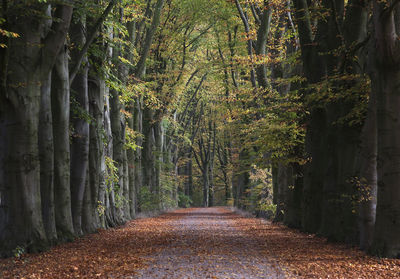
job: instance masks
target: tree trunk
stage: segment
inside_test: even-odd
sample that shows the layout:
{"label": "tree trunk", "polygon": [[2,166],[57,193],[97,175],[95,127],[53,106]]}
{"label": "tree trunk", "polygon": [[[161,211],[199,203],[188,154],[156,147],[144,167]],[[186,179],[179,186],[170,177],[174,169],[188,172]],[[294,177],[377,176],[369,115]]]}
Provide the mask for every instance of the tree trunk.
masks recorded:
{"label": "tree trunk", "polygon": [[113,143],[112,145],[113,149],[113,157],[112,157],[115,162],[118,169],[118,183],[114,186],[114,190],[116,202],[116,216],[114,216],[118,221],[119,224],[125,222],[124,209],[126,201],[124,199],[124,191],[125,187],[124,182],[124,160],[125,128],[125,124],[122,119],[124,118],[121,114],[122,104],[120,103],[118,91],[111,90],[110,106],[111,112],[110,116],[111,120],[111,124]]}
{"label": "tree trunk", "polygon": [[[324,183],[324,177],[326,174],[326,164],[327,158],[326,153],[327,125],[327,119],[325,107],[313,107],[311,110],[307,123],[307,127],[305,143],[305,151],[309,161],[305,166],[304,171],[304,182],[302,208],[302,229],[308,232],[316,232],[320,229],[322,202],[322,191]],[[334,49],[336,44],[336,40],[334,40],[335,44],[331,46],[325,41],[335,36],[336,29],[332,30],[328,29],[332,26],[332,17],[328,20],[319,22],[317,32],[314,37],[313,33],[309,8],[307,0],[294,0],[296,11],[295,15],[298,27],[299,36],[303,66],[303,70],[307,80],[308,85],[317,83],[324,79],[327,75],[327,59],[328,55],[324,54],[330,49]],[[330,4],[325,7],[330,8]]]}
{"label": "tree trunk", "polygon": [[215,189],[214,180],[214,167],[216,148],[216,123],[211,121],[209,121],[209,136],[211,140],[209,144],[210,144],[209,159],[209,181],[210,185],[209,194],[209,206],[214,206],[214,193]]}
{"label": "tree trunk", "polygon": [[[9,205],[5,199],[7,192],[7,188],[5,182],[5,167],[7,163],[6,161],[7,139],[6,135],[7,135],[5,112],[4,104],[6,104],[6,100],[4,95],[2,91],[0,91],[0,238],[3,237],[5,229],[7,228],[9,220],[8,219],[8,209]],[[3,248],[0,244],[0,258],[3,254],[2,248]],[[5,90],[2,86],[0,90]]]}
{"label": "tree trunk", "polygon": [[[139,193],[142,186],[143,188],[143,174],[142,163],[143,157],[142,153],[143,139],[142,135],[143,131],[143,120],[142,101],[140,97],[138,97],[135,102],[134,113],[134,130],[140,134],[137,138],[137,142],[136,143],[138,147],[136,150],[135,155],[135,170],[134,168],[135,174],[135,183],[136,197]],[[138,206],[138,203],[135,205]],[[138,210],[138,208],[135,209]]]}
{"label": "tree trunk", "polygon": [[[327,155],[328,161],[327,172],[325,176],[321,227],[320,232],[332,240],[358,243],[357,213],[358,207],[354,198],[357,194],[356,188],[348,181],[357,174],[356,160],[361,133],[361,125],[352,125],[348,123],[339,123],[341,118],[347,116],[356,105],[355,101],[342,100],[327,104],[327,120],[328,126],[327,147]],[[345,43],[347,48],[354,49],[354,45],[363,43],[367,36],[368,6],[367,1],[353,0],[348,2],[343,25]],[[331,54],[327,58],[328,74],[333,76],[338,73],[338,68],[343,68],[343,74],[350,75],[362,74],[364,54],[356,49],[352,57],[339,59]],[[349,81],[333,82],[334,91],[346,90],[364,82],[362,76]],[[328,36],[328,48],[334,46],[333,50],[341,46],[337,36]],[[330,8],[341,15],[345,14],[344,9],[342,5]],[[330,23],[330,30],[335,30],[335,23]],[[362,90],[359,94],[363,94]]]}
{"label": "tree trunk", "polygon": [[[400,76],[400,67],[398,54],[400,50],[398,42],[398,33],[400,30],[396,30],[394,18],[394,10],[388,8],[386,3],[374,1],[374,36],[375,50],[373,54],[373,62],[374,70],[371,75],[372,86],[373,94],[376,94],[377,106],[377,129],[378,157],[377,161],[378,175],[378,189],[375,230],[372,250],[376,254],[383,257],[389,257],[400,258],[400,188],[398,184],[400,180],[400,147],[399,143],[400,135],[400,97],[398,83]],[[389,1],[389,4],[395,1]]]}
{"label": "tree trunk", "polygon": [[400,46],[398,41],[399,27],[396,23],[395,18],[396,5],[400,3],[393,1],[385,2],[373,1],[373,20],[374,24],[373,35],[372,70],[371,77],[371,86],[377,101],[377,141],[378,145],[377,150],[378,187],[375,229],[372,250],[376,254],[383,257],[389,257],[400,258],[400,188],[398,184],[400,180],[400,147],[399,143],[400,135],[400,98],[398,82],[400,77],[400,62],[398,54],[400,50]]}
{"label": "tree trunk", "polygon": [[132,218],[130,214],[131,210],[130,209],[131,204],[130,195],[130,189],[131,185],[129,184],[130,180],[129,177],[128,162],[127,151],[124,146],[123,155],[123,161],[124,181],[124,193],[123,191],[124,198],[124,202],[123,206],[124,212],[124,218],[127,220],[133,219]]}
{"label": "tree trunk", "polygon": [[[89,123],[88,82],[88,69],[87,58],[85,58],[83,66],[71,85],[73,112],[71,120],[73,128],[73,132],[71,146],[71,182],[72,212],[74,228],[75,232],[79,235],[82,235],[82,207],[87,179],[86,178],[88,168],[89,138]],[[84,43],[84,30],[86,27],[81,18],[77,23],[73,24],[71,28],[71,41],[77,46],[82,46]],[[72,54],[72,59],[79,54],[79,49],[75,49]]]}
{"label": "tree trunk", "polygon": [[[127,151],[127,162],[129,185],[129,200],[130,216],[132,219],[136,217],[137,198],[136,191],[137,193],[136,187],[135,180],[135,167],[136,169],[135,160],[135,150],[134,150],[130,148]],[[134,130],[134,124],[135,120],[134,117],[129,117],[131,118],[127,118],[127,125],[130,129]],[[132,115],[134,115],[134,111],[131,110]]]}
{"label": "tree trunk", "polygon": [[[115,217],[119,214],[117,214],[117,209],[115,204],[114,183],[111,178],[110,169],[106,165],[105,171],[105,175],[108,177],[106,182],[105,201],[105,209],[106,225],[112,227],[113,227],[119,224],[119,220]],[[110,89],[107,87],[105,91],[104,121],[104,127],[106,143],[108,143],[104,145],[104,153],[105,155],[104,160],[108,159],[113,158],[113,138],[111,126],[110,96]]]}
{"label": "tree trunk", "polygon": [[[105,156],[106,156],[104,143],[105,137],[105,112],[104,114],[105,106],[105,97],[107,89],[105,81],[102,79],[98,79],[99,85],[99,94],[90,94],[96,92],[89,91],[90,108],[91,114],[96,119],[96,129],[92,128],[90,131],[91,139],[89,155],[91,155],[89,163],[92,162],[89,167],[89,171],[95,168],[92,175],[92,171],[90,171],[90,175],[91,183],[91,187],[98,187],[98,194],[96,207],[101,227],[105,229],[106,225],[105,211],[107,190],[106,179],[106,171]],[[98,176],[98,182],[95,180]]]}
{"label": "tree trunk", "polygon": [[286,208],[284,218],[284,223],[288,226],[294,228],[301,228],[301,221],[302,211],[301,202],[302,198],[303,186],[302,167],[297,164],[292,164],[288,166],[290,180],[289,187],[287,187],[287,191],[284,196]]}
{"label": "tree trunk", "polygon": [[214,178],[213,171],[213,167],[210,163],[209,172],[209,206],[211,207],[215,205],[214,202]]}
{"label": "tree trunk", "polygon": [[400,147],[399,143],[400,135],[400,96],[397,83],[400,78],[400,68],[394,70],[389,67],[377,69],[377,79],[373,81],[375,83],[377,91],[377,115],[378,137],[378,202],[376,212],[376,220],[374,242],[374,250],[379,256],[399,258],[400,256],[400,188],[398,184],[400,180]]}
{"label": "tree trunk", "polygon": [[[272,8],[267,6],[268,2],[264,1],[265,4],[261,18],[260,26],[257,31],[256,54],[262,57],[262,58],[266,56],[266,46],[270,30],[270,26],[272,15]],[[267,76],[267,69],[264,63],[257,67],[256,72],[257,79],[259,87],[263,88],[267,88],[269,84]]]}
{"label": "tree trunk", "polygon": [[156,186],[156,182],[154,174],[155,172],[155,156],[153,148],[155,145],[154,128],[153,130],[154,124],[154,113],[150,108],[145,108],[143,116],[143,132],[144,136],[143,149],[142,166],[143,164],[143,186],[148,187],[151,193],[156,194],[158,190]]}
{"label": "tree trunk", "polygon": [[71,200],[70,179],[70,116],[70,94],[68,58],[69,56],[66,47],[63,47],[58,56],[52,75],[52,94],[51,98],[52,104],[53,129],[54,141],[54,182],[55,204],[55,214],[58,239],[62,241],[72,240],[74,237],[74,232],[72,218]]}
{"label": "tree trunk", "polygon": [[[128,193],[129,214],[132,219],[136,218],[137,206],[137,189],[135,173],[136,164],[135,159],[135,150],[129,147],[126,151],[126,161],[127,173],[126,173],[128,180],[127,182],[129,186]],[[131,116],[126,119],[127,130],[128,129],[135,132],[135,111],[136,99],[131,100],[127,108]],[[137,25],[135,21],[127,22],[127,28],[129,35],[129,40],[132,46],[134,46],[136,38],[136,31]],[[126,54],[128,60],[131,61],[134,59],[131,51]],[[127,69],[127,75],[129,72]],[[134,142],[130,143],[134,145]]]}
{"label": "tree trunk", "polygon": [[286,213],[285,195],[287,192],[288,187],[289,189],[289,182],[290,178],[288,173],[288,169],[289,167],[281,163],[277,166],[277,171],[276,169],[277,174],[275,175],[276,179],[274,193],[276,206],[276,213],[274,218],[274,222],[282,222]]}
{"label": "tree trunk", "polygon": [[323,177],[324,179],[325,171],[324,167],[325,165],[325,127],[325,112],[321,110],[314,110],[311,114],[310,118],[311,118],[309,126],[306,135],[306,153],[310,160],[305,167],[304,182],[302,206],[303,210],[302,221],[302,229],[308,232],[317,232],[320,226],[321,217],[322,195]]}
{"label": "tree trunk", "polygon": [[[47,3],[35,3],[25,4],[21,3],[15,7],[14,13],[8,13],[4,9],[6,24],[10,27],[9,31],[19,34],[19,38],[9,39],[7,43],[7,51],[0,51],[0,59],[7,67],[1,76],[0,107],[0,121],[5,137],[1,151],[2,165],[4,166],[2,182],[6,185],[1,191],[2,197],[0,203],[4,217],[0,221],[0,253],[7,252],[18,246],[26,247],[28,251],[39,251],[48,246],[43,223],[40,184],[40,168],[38,144],[39,112],[41,97],[41,84],[46,83],[60,48],[66,36],[72,12],[72,7],[56,6],[54,14],[58,19],[52,23],[52,33],[46,27],[48,19],[36,17],[36,13],[45,14],[49,7]],[[22,10],[29,10],[33,13],[23,13]]]}
{"label": "tree trunk", "polygon": [[40,120],[39,118],[39,147],[40,169],[41,196],[42,204],[42,213],[44,225],[47,237],[51,244],[57,240],[57,235],[55,217],[54,192],[54,153],[52,117],[51,98],[51,71],[49,75],[44,81],[41,87]]}
{"label": "tree trunk", "polygon": [[104,82],[95,76],[91,76],[88,86],[89,112],[92,119],[89,130],[89,152],[88,181],[84,196],[82,228],[85,233],[95,232],[104,222],[100,220],[104,214],[104,196],[105,186],[104,175],[101,168],[104,147],[103,146],[102,132],[104,127],[103,122],[104,98]]}
{"label": "tree trunk", "polygon": [[161,119],[157,119],[155,124],[153,128],[154,130],[154,139],[155,147],[154,145],[155,151],[154,155],[155,157],[155,165],[154,169],[155,173],[154,172],[155,179],[154,184],[155,182],[156,193],[159,197],[160,203],[161,205],[161,199],[163,190],[161,188],[161,177],[163,161],[163,136],[161,124],[162,126]]}
{"label": "tree trunk", "polygon": [[30,250],[40,250],[47,245],[47,241],[42,218],[42,213],[40,183],[40,168],[38,143],[39,114],[41,90],[41,73],[36,64],[40,53],[41,34],[40,29],[43,24],[25,16],[8,19],[13,32],[20,34],[21,38],[10,40],[7,53],[3,51],[1,59],[8,64],[8,69],[1,81],[1,122],[3,126],[4,138],[4,145],[0,150],[4,153],[0,155],[3,160],[4,188],[2,192],[2,206],[5,217],[0,220],[2,231],[0,231],[0,253],[8,253],[17,246],[21,246]]}
{"label": "tree trunk", "polygon": [[87,169],[85,188],[82,205],[82,225],[81,223],[82,231],[85,235],[86,234],[92,233],[96,231],[98,227],[95,220],[96,218],[95,213],[96,215],[96,208],[92,208],[92,203],[93,195],[96,194],[91,192],[93,192],[90,186],[89,175],[89,165]]}
{"label": "tree trunk", "polygon": [[360,189],[359,200],[360,200],[358,221],[360,234],[360,248],[363,250],[367,250],[371,248],[373,238],[376,215],[377,193],[377,147],[376,112],[376,104],[375,89],[370,95],[368,115],[363,128],[362,137],[362,145],[360,149],[360,176],[359,174]]}
{"label": "tree trunk", "polygon": [[184,161],[185,159],[184,170],[185,179],[184,182],[184,192],[186,196],[191,197],[192,197],[193,193],[193,183],[192,170],[193,172],[192,165],[192,154],[191,147],[187,147],[185,150],[185,154]]}
{"label": "tree trunk", "polygon": [[323,235],[334,241],[344,241],[348,243],[357,243],[358,241],[356,205],[355,204],[356,188],[348,181],[356,175],[356,160],[360,135],[360,126],[350,126],[346,124],[335,123],[339,118],[344,116],[351,110],[345,102],[340,103],[328,105],[328,134],[326,144],[326,152],[328,159],[327,170],[324,179],[322,213],[321,226],[319,232]]}
{"label": "tree trunk", "polygon": [[[4,94],[10,98],[6,103],[2,102],[2,121],[6,128],[6,144],[2,151],[6,154],[0,156],[5,160],[4,181],[5,188],[2,206],[6,216],[1,222],[4,229],[0,236],[0,251],[9,252],[17,246],[25,247],[31,252],[43,250],[47,245],[47,241],[42,219],[40,183],[40,168],[38,144],[38,134],[40,99],[40,77],[33,67],[23,62],[23,56],[27,53],[31,53],[30,45],[39,44],[39,40],[28,40],[22,42],[27,44],[20,45],[17,52],[13,53],[13,61],[9,64],[9,68],[13,75],[7,78],[9,86]],[[23,87],[17,87],[12,85],[22,83],[27,85]],[[15,51],[14,46],[11,51]]]}
{"label": "tree trunk", "polygon": [[209,168],[208,164],[204,164],[203,167],[204,168],[203,171],[202,175],[203,181],[203,207],[208,207],[209,205],[209,192],[210,188],[209,177],[208,171],[209,173]]}

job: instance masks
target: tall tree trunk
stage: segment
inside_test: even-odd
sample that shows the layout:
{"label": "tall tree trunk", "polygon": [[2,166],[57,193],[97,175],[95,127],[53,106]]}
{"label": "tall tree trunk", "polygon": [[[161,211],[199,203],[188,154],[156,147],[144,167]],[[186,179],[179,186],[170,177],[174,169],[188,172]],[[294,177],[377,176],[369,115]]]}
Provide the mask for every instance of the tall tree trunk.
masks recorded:
{"label": "tall tree trunk", "polygon": [[[327,120],[326,109],[323,107],[313,107],[307,120],[307,127],[305,143],[305,151],[309,161],[305,166],[302,208],[302,229],[309,232],[317,232],[321,224],[321,213],[323,201],[322,191],[324,183],[324,179],[327,170],[326,167],[328,159],[326,154],[327,138]],[[327,61],[328,55],[321,55],[330,49],[335,48],[337,37],[334,41],[335,45],[329,46],[325,40],[335,37],[336,30],[329,29],[332,25],[332,17],[328,20],[319,22],[317,32],[315,36],[313,34],[310,13],[307,0],[294,0],[296,11],[296,21],[297,21],[303,66],[303,70],[307,79],[307,85],[315,84],[324,79],[327,75]],[[331,7],[324,2],[326,8]]]}
{"label": "tall tree trunk", "polygon": [[328,127],[328,133],[325,150],[328,157],[326,173],[324,177],[322,213],[321,220],[321,225],[319,232],[330,239],[336,241],[344,241],[348,243],[357,243],[356,210],[353,197],[356,195],[355,187],[349,182],[350,178],[355,176],[356,172],[356,160],[360,133],[358,127],[350,127],[345,124],[332,124],[341,116],[342,112],[339,106],[347,108],[348,104],[342,103],[328,105],[328,123],[331,123]]}
{"label": "tall tree trunk", "polygon": [[6,185],[2,191],[2,199],[0,203],[5,217],[0,220],[0,249],[0,253],[6,253],[18,246],[26,247],[28,251],[34,251],[41,250],[47,246],[47,240],[43,224],[40,185],[40,168],[38,144],[39,110],[40,106],[41,86],[48,78],[59,50],[64,41],[71,17],[72,7],[58,6],[55,11],[55,17],[60,17],[52,25],[52,32],[43,35],[45,19],[39,19],[31,13],[21,13],[25,9],[45,14],[49,5],[44,3],[24,4],[12,6],[13,12],[3,11],[8,16],[5,20],[11,31],[19,34],[19,38],[10,39],[7,44],[7,51],[0,51],[0,60],[7,68],[1,76],[0,107],[0,121],[5,137],[1,151],[2,165],[4,166],[2,182]]}
{"label": "tall tree trunk", "polygon": [[55,214],[58,239],[62,241],[71,240],[74,238],[74,232],[72,218],[71,200],[70,179],[70,100],[69,69],[68,63],[69,57],[66,46],[64,46],[59,53],[52,75],[52,93],[51,97],[52,105],[53,129],[54,141],[54,182],[55,204]]}
{"label": "tall tree trunk", "polygon": [[[137,142],[136,143],[139,148],[136,149],[135,154],[135,170],[134,168],[135,174],[135,183],[136,197],[140,192],[141,187],[143,187],[143,171],[142,166],[143,154],[142,150],[143,142],[143,136],[142,138],[143,130],[143,118],[142,101],[141,97],[140,97],[136,99],[134,106],[134,130],[140,134],[137,138]],[[138,206],[138,204],[135,205]],[[135,209],[138,210],[138,208]]]}
{"label": "tall tree trunk", "polygon": [[[124,218],[127,220],[133,219],[132,218],[130,214],[131,210],[130,209],[131,204],[130,199],[130,189],[131,185],[128,183],[130,182],[129,175],[128,162],[127,151],[124,147],[123,154],[123,161],[124,181],[124,193],[123,191],[124,198],[124,202],[123,206],[124,212]],[[126,129],[125,132],[126,134]]]}
{"label": "tall tree trunk", "polygon": [[155,147],[154,145],[155,151],[154,155],[155,157],[155,165],[154,169],[155,173],[154,172],[155,179],[154,183],[155,183],[156,192],[159,197],[160,203],[161,205],[162,199],[163,191],[161,188],[161,177],[163,161],[163,136],[161,124],[162,126],[161,119],[157,119],[155,124],[153,128],[154,129]]}
{"label": "tall tree trunk", "polygon": [[400,147],[398,143],[400,138],[400,117],[399,113],[400,103],[399,92],[397,84],[400,77],[400,69],[392,70],[392,67],[382,67],[378,69],[377,78],[375,81],[377,88],[377,97],[378,155],[378,201],[376,215],[376,220],[374,242],[374,249],[379,256],[400,258],[400,222],[400,190],[398,183],[400,180]]}
{"label": "tall tree trunk", "polygon": [[188,196],[191,197],[193,196],[193,162],[192,155],[191,151],[188,158],[187,167],[187,177],[188,175],[187,182],[187,188]]}
{"label": "tall tree trunk", "polygon": [[[105,172],[106,178],[107,176],[106,182],[105,203],[105,209],[106,225],[112,227],[118,225],[120,221],[116,218],[118,209],[116,208],[115,199],[114,186],[114,182],[112,181],[111,172],[108,165],[106,165]],[[106,163],[106,158],[108,161],[113,158],[113,138],[111,126],[110,95],[110,89],[107,87],[105,91],[105,95],[104,118],[104,123],[105,137],[107,144],[104,145],[104,155],[105,153],[104,163]]]}
{"label": "tall tree trunk", "polygon": [[231,142],[229,138],[228,139],[227,147],[224,147],[223,155],[223,159],[225,163],[226,175],[225,179],[226,183],[226,191],[225,189],[226,201],[227,203],[232,201],[233,197],[233,173],[231,176],[231,170],[230,172],[231,164]]}
{"label": "tall tree trunk", "polygon": [[54,192],[54,153],[52,117],[51,98],[51,71],[41,87],[40,119],[39,120],[39,147],[40,169],[41,196],[42,204],[42,212],[45,229],[48,240],[52,243],[56,242],[57,236],[55,217]]}
{"label": "tall tree trunk", "polygon": [[92,73],[88,86],[89,112],[92,119],[89,130],[89,154],[88,181],[84,196],[83,213],[82,228],[85,233],[90,233],[95,231],[100,227],[102,223],[100,219],[104,213],[104,193],[105,189],[104,180],[101,166],[103,154],[103,144],[102,133],[104,125],[103,124],[104,96],[104,84],[101,79],[95,77]]}
{"label": "tall tree trunk", "polygon": [[[331,102],[326,106],[327,112],[328,135],[326,144],[328,163],[325,176],[323,197],[322,218],[320,233],[334,240],[357,244],[359,235],[357,225],[357,208],[353,197],[357,195],[356,187],[349,183],[349,179],[357,174],[357,165],[356,161],[361,132],[361,125],[351,125],[347,123],[340,123],[340,119],[347,116],[356,105],[355,101],[341,100],[336,102]],[[338,73],[355,76],[354,81],[332,82],[333,91],[345,91],[351,89],[364,82],[362,76],[363,58],[364,54],[354,47],[358,44],[362,45],[367,36],[368,6],[367,1],[353,0],[348,2],[345,12],[343,2],[334,6],[327,4],[325,5],[337,14],[337,19],[331,19],[330,30],[336,30],[336,24],[341,24],[341,17],[346,14],[342,28],[344,35],[344,44],[348,49],[352,49],[354,53],[353,57],[339,59],[331,54],[326,57],[328,74],[333,76]],[[338,41],[338,37],[333,31],[333,35],[327,37],[328,45],[324,48],[337,51],[343,42]],[[362,90],[359,94],[363,94]]]}
{"label": "tall tree trunk", "polygon": [[[140,136],[138,139],[138,146],[143,146],[143,153],[139,148],[137,152],[137,164],[135,178],[137,179],[136,183],[137,187],[136,189],[140,191],[140,188],[144,186],[152,187],[151,177],[149,177],[149,171],[155,172],[151,169],[146,169],[148,161],[150,158],[151,151],[149,149],[149,140],[153,138],[149,134],[151,129],[147,128],[153,124],[151,123],[143,123],[143,111],[146,116],[148,108],[143,110],[143,100],[141,96],[137,100],[137,115],[135,115],[136,123],[135,125],[139,128],[138,132],[144,131],[144,141]],[[155,4],[151,24],[146,31],[146,35],[142,46],[139,60],[135,67],[135,74],[138,79],[142,79],[145,75],[146,69],[146,61],[151,49],[151,45],[153,41],[154,35],[160,23],[161,15],[165,0],[158,0]],[[139,35],[135,41],[140,42],[140,37]],[[150,11],[150,1],[149,4],[147,11]],[[138,28],[139,31],[142,25],[142,23]]]}
{"label": "tall tree trunk", "polygon": [[158,191],[154,174],[155,172],[155,159],[154,148],[155,144],[154,125],[154,111],[145,107],[143,115],[143,132],[144,136],[143,149],[142,166],[143,164],[143,186],[148,187],[151,193],[156,194]]}
{"label": "tall tree trunk", "polygon": [[302,229],[308,232],[317,232],[320,226],[321,219],[322,191],[323,180],[325,173],[325,143],[324,145],[325,137],[325,111],[314,110],[310,116],[310,124],[306,134],[306,149],[307,155],[311,161],[305,166],[303,196],[302,206],[303,210],[302,221]]}
{"label": "tall tree trunk", "polygon": [[301,228],[301,223],[302,209],[301,204],[303,187],[302,166],[295,164],[290,164],[288,168],[290,180],[284,199],[285,199],[285,209],[286,209],[284,217],[284,223],[290,227],[297,228]]}
{"label": "tall tree trunk", "polygon": [[359,201],[360,200],[358,221],[360,234],[360,248],[363,250],[368,250],[372,246],[376,215],[377,193],[377,150],[376,103],[375,90],[373,90],[370,95],[368,115],[363,128],[362,139],[362,144],[360,150],[360,173],[359,177],[360,187]]}
{"label": "tall tree trunk", "polygon": [[92,116],[97,124],[96,128],[90,128],[90,133],[91,139],[89,155],[90,157],[89,166],[91,187],[98,187],[98,193],[96,207],[101,227],[105,228],[106,226],[105,210],[107,190],[106,179],[105,151],[104,142],[105,136],[104,131],[106,130],[104,120],[105,95],[107,89],[105,80],[101,79],[98,79],[99,85],[99,91],[93,91],[89,90],[90,110]]}
{"label": "tall tree trunk", "polygon": [[210,163],[209,174],[209,206],[211,207],[215,205],[214,202],[214,190],[215,192],[213,169],[213,167]]}
{"label": "tall tree trunk", "polygon": [[[73,113],[71,116],[71,120],[73,128],[73,132],[71,146],[71,186],[72,208],[73,223],[75,232],[80,236],[82,233],[82,207],[86,184],[87,180],[86,177],[88,169],[89,137],[89,123],[88,82],[88,69],[87,58],[85,58],[83,66],[72,83],[71,88],[71,95],[73,102]],[[86,26],[82,19],[79,20],[71,26],[71,41],[77,46],[81,46],[85,43],[84,34]],[[72,61],[79,54],[79,50],[77,47],[72,53]]]}
{"label": "tall tree trunk", "polygon": [[124,182],[124,160],[125,128],[124,117],[121,112],[122,106],[119,99],[119,95],[117,91],[111,90],[110,106],[111,112],[110,116],[111,120],[111,124],[113,143],[112,145],[113,149],[113,159],[115,163],[118,170],[118,183],[114,185],[114,189],[116,201],[116,212],[117,216],[114,216],[118,221],[119,224],[125,222],[124,209],[126,201],[124,199],[124,191],[125,187]]}
{"label": "tall tree trunk", "polygon": [[214,180],[214,167],[216,148],[216,123],[211,121],[209,121],[209,136],[211,140],[210,139],[209,163],[209,181],[210,185],[209,196],[209,206],[214,206],[214,193],[215,189]]}
{"label": "tall tree trunk", "polygon": [[285,165],[281,163],[277,166],[276,175],[276,184],[274,194],[276,206],[276,213],[274,219],[275,222],[282,222],[286,213],[285,194],[287,194],[287,190],[289,187],[290,181],[289,183],[290,178],[288,172],[288,168],[290,167]]}
{"label": "tall tree trunk", "polygon": [[[132,148],[128,148],[126,151],[126,171],[128,190],[128,197],[129,215],[132,219],[136,217],[137,203],[137,199],[135,179],[135,150]],[[126,118],[126,124],[128,129],[127,133],[136,131],[134,125],[135,121],[134,117],[136,100],[134,99],[129,102],[127,109],[131,116]],[[135,43],[136,37],[136,32],[137,24],[134,20],[127,23],[127,29],[129,36],[129,41],[133,49]],[[126,55],[127,61],[133,61],[133,55],[132,51],[128,51]],[[123,72],[127,75],[130,74],[128,69],[125,67],[122,68],[127,72]],[[129,144],[134,144],[133,142]]]}
{"label": "tall tree trunk", "polygon": [[[0,237],[4,236],[4,232],[8,225],[9,220],[7,220],[8,216],[8,209],[9,205],[7,200],[5,198],[7,194],[7,190],[5,182],[6,178],[5,177],[5,167],[7,163],[6,160],[6,154],[7,142],[6,138],[7,132],[5,113],[5,109],[4,105],[6,102],[4,94],[0,91]],[[0,256],[2,256],[3,252],[0,244]],[[2,86],[0,90],[5,90]]]}
{"label": "tall tree trunk", "polygon": [[95,215],[96,213],[96,208],[92,208],[92,197],[93,195],[89,179],[89,165],[87,169],[86,179],[86,183],[82,204],[82,218],[81,216],[82,221],[81,226],[83,234],[87,234],[92,233],[96,231],[98,227],[95,221],[96,217]]}
{"label": "tall tree trunk", "polygon": [[[7,78],[9,86],[3,94],[12,99],[2,102],[3,122],[6,128],[6,144],[2,151],[6,153],[1,157],[6,160],[4,174],[5,191],[3,192],[2,205],[5,209],[6,217],[1,221],[3,229],[0,236],[0,251],[10,251],[18,246],[26,247],[30,251],[42,250],[47,245],[47,241],[42,219],[42,214],[40,190],[40,168],[38,144],[38,134],[40,99],[40,87],[39,83],[40,77],[33,67],[24,63],[23,56],[27,53],[32,53],[29,45],[39,44],[39,39],[22,41],[22,45],[17,46],[18,51],[12,54],[13,62],[8,65],[14,75]],[[12,85],[22,83],[26,83],[25,87],[17,87]],[[14,46],[10,51],[15,52]],[[37,32],[35,29],[28,32]]]}
{"label": "tall tree trunk", "polygon": [[400,78],[400,62],[399,58],[400,48],[398,38],[400,31],[395,23],[395,6],[391,5],[398,5],[399,1],[389,1],[387,2],[373,1],[374,8],[373,15],[375,52],[373,53],[374,63],[374,71],[371,76],[372,88],[375,92],[377,100],[378,162],[378,190],[375,231],[373,243],[373,250],[378,256],[400,258],[400,189],[399,185],[400,177],[400,147],[399,143],[400,135],[400,95],[398,83]]}
{"label": "tall tree trunk", "polygon": [[210,188],[209,177],[209,168],[208,164],[204,164],[203,167],[202,180],[203,178],[203,207],[208,207],[209,205],[209,192]]}
{"label": "tall tree trunk", "polygon": [[184,192],[186,196],[191,197],[192,197],[193,192],[193,187],[192,182],[193,184],[192,169],[192,152],[191,147],[186,147],[184,153],[185,153],[184,156],[185,163],[184,164],[184,174],[185,178],[184,183]]}
{"label": "tall tree trunk", "polygon": [[[127,153],[127,162],[129,185],[129,201],[130,217],[135,219],[136,215],[137,199],[137,195],[135,179],[135,167],[136,169],[135,160],[135,150],[128,148]],[[127,119],[127,126],[134,131],[134,124],[135,120],[134,117],[130,117],[128,118]],[[130,112],[134,115],[134,111],[131,108]]]}

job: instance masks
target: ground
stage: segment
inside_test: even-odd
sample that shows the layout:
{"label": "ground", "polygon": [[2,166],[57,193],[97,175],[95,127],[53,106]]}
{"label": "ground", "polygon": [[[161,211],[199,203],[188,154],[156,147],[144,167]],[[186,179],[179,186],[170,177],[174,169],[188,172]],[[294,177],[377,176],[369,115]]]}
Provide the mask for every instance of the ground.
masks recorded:
{"label": "ground", "polygon": [[226,208],[194,208],[177,210],[154,218],[137,219],[120,228],[100,231],[96,234],[86,236],[74,242],[58,246],[45,253],[34,255],[24,255],[20,258],[0,260],[0,278],[202,278],[377,278],[400,278],[400,260],[386,260],[373,258],[356,249],[329,243],[323,238],[298,232],[266,221],[237,214]]}

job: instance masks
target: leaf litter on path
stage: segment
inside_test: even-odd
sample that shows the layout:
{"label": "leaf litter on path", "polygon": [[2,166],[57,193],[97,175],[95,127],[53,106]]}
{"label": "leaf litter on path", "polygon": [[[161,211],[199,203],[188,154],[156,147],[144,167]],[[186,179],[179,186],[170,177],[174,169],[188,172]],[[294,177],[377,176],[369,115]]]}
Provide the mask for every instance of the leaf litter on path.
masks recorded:
{"label": "leaf litter on path", "polygon": [[89,235],[70,243],[59,245],[44,253],[33,255],[24,255],[18,259],[0,259],[0,278],[176,278],[350,278],[400,278],[400,260],[377,259],[369,256],[359,250],[342,245],[329,243],[323,238],[310,235],[259,219],[243,217],[225,208],[193,208],[176,210],[158,217],[134,220],[119,228],[107,230],[101,230],[96,234]]}

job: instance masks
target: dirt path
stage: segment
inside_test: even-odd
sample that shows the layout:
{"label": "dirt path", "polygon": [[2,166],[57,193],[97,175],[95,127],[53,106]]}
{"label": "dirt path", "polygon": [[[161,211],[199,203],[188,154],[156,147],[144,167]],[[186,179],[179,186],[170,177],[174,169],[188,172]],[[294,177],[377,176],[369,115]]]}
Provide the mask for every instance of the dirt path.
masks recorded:
{"label": "dirt path", "polygon": [[225,209],[219,208],[203,208],[174,214],[177,218],[171,221],[168,225],[172,235],[172,242],[164,246],[162,250],[147,257],[151,262],[149,267],[138,272],[138,278],[244,278],[285,278],[283,273],[277,265],[266,257],[263,248],[262,242],[250,236],[245,231],[238,229],[235,222],[238,216]]}
{"label": "dirt path", "polygon": [[117,229],[103,230],[96,234],[86,236],[74,242],[57,246],[47,252],[36,255],[24,255],[19,259],[0,259],[0,278],[155,278],[200,278],[341,278],[400,278],[400,260],[385,260],[373,258],[355,249],[336,244],[328,243],[325,239],[293,230],[259,219],[242,217],[224,208],[214,208],[200,209],[180,209],[154,218],[147,218],[131,221],[125,226]]}

